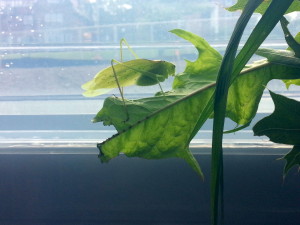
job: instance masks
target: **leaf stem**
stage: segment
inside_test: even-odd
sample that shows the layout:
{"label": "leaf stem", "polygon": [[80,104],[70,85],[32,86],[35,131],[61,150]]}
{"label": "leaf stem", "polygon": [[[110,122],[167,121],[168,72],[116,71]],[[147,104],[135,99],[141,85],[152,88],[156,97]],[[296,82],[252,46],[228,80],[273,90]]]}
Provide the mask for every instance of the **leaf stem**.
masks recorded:
{"label": "leaf stem", "polygon": [[[211,171],[211,206],[212,216],[211,220],[213,225],[217,225],[219,220],[219,210],[220,210],[221,214],[220,216],[221,220],[221,224],[223,224],[224,217],[223,210],[224,212],[223,195],[223,150],[222,145],[224,124],[225,120],[226,108],[228,92],[230,84],[232,71],[233,71],[234,61],[235,57],[241,37],[247,24],[256,8],[261,4],[262,0],[253,0],[248,2],[244,9],[242,14],[238,20],[228,45],[220,68],[217,80],[215,93],[214,110],[213,135],[212,148]],[[219,200],[221,204],[221,210],[219,207]]]}

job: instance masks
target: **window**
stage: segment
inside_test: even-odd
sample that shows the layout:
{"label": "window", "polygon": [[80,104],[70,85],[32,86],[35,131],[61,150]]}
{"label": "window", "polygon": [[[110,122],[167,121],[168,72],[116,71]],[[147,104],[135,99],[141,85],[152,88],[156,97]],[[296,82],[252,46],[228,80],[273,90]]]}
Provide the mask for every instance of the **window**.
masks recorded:
{"label": "window", "polygon": [[62,23],[63,21],[63,15],[59,13],[49,13],[45,14],[45,22],[48,23]]}
{"label": "window", "polygon": [[[299,224],[300,179],[295,169],[282,183],[283,161],[275,161],[290,150],[290,146],[274,145],[265,138],[253,136],[251,127],[235,133],[224,135],[224,179],[214,183],[211,163],[212,120],[207,121],[189,145],[205,176],[205,181],[201,182],[194,171],[197,167],[192,159],[193,169],[181,159],[147,160],[119,157],[108,165],[100,164],[96,143],[102,142],[117,132],[113,127],[90,122],[102,106],[105,98],[112,95],[121,96],[117,88],[110,92],[93,98],[83,97],[81,85],[93,78],[96,73],[110,65],[112,59],[120,60],[120,39],[125,38],[131,47],[141,59],[155,59],[169,61],[176,65],[176,73],[183,73],[187,61],[195,61],[199,54],[192,44],[168,31],[178,28],[192,32],[204,38],[223,55],[240,12],[228,12],[223,8],[233,4],[238,0],[0,0],[0,219],[0,224],[65,224],[121,224],[190,224],[208,224],[213,213],[209,201],[216,202],[217,198],[208,199],[211,193],[220,192],[220,203],[225,201],[225,207],[219,207],[225,214],[225,224],[261,225],[268,224]],[[144,87],[132,86],[124,88],[124,97],[130,99],[149,97],[161,89],[158,85]],[[287,48],[281,29],[278,25],[262,46],[283,49]],[[268,92],[264,92],[255,122],[273,111],[273,106]],[[299,14],[289,14],[289,28],[294,35],[300,31]],[[287,94],[285,86],[281,81],[271,81],[267,87],[278,93]],[[260,17],[254,14],[241,42],[241,46]],[[290,86],[289,97],[300,99],[299,86]],[[124,44],[123,59],[128,60],[135,58]],[[174,78],[170,77],[162,85],[163,90],[170,90]],[[220,191],[223,187],[209,191],[210,182],[224,186],[224,198]],[[234,129],[236,124],[227,120],[225,130]],[[175,130],[182,135],[182,126],[177,126]],[[179,139],[174,139],[167,143],[177,144]],[[140,136],[148,138],[144,131]],[[103,154],[101,161],[109,154]],[[257,56],[250,61],[261,59]],[[170,150],[164,156],[170,156]]]}
{"label": "window", "polygon": [[32,26],[33,24],[33,17],[30,15],[24,15],[23,19],[24,23],[24,25],[28,25]]}
{"label": "window", "polygon": [[[1,142],[10,145],[21,145],[25,143],[35,144],[72,143],[94,143],[111,135],[115,131],[99,124],[93,124],[89,122],[99,109],[106,95],[96,98],[84,98],[82,94],[81,85],[92,78],[98,71],[108,66],[111,59],[119,59],[119,40],[124,37],[141,58],[160,59],[171,61],[176,64],[177,72],[183,71],[185,59],[192,60],[196,59],[197,53],[192,45],[168,32],[170,29],[179,28],[193,32],[203,37],[220,52],[224,51],[239,13],[229,13],[223,7],[235,3],[233,0],[206,1],[191,0],[188,5],[184,0],[170,1],[159,1],[129,0],[124,1],[94,0],[72,0],[56,1],[52,0],[12,1],[0,0],[0,39],[1,43],[0,52],[0,82],[1,86],[0,95]],[[285,48],[286,44],[282,40],[282,32],[278,26],[263,45]],[[142,88],[130,87],[125,90],[126,97],[147,96],[158,90],[157,87]],[[294,31],[300,31],[299,14],[292,14],[290,18],[290,28]],[[272,108],[267,93],[260,108],[261,113],[271,112]],[[270,84],[273,90],[284,92],[285,88],[280,82],[275,81]],[[208,143],[209,133],[207,129],[198,138],[197,143]],[[293,97],[299,98],[299,88],[291,87]],[[259,17],[256,14],[249,25],[248,32],[253,27]],[[125,59],[132,59],[130,52],[124,49]],[[241,136],[240,140],[249,141],[248,137]],[[168,89],[169,81],[168,85],[163,87]],[[234,140],[238,139],[236,135]]]}
{"label": "window", "polygon": [[48,3],[52,3],[56,4],[60,2],[59,0],[48,0]]}

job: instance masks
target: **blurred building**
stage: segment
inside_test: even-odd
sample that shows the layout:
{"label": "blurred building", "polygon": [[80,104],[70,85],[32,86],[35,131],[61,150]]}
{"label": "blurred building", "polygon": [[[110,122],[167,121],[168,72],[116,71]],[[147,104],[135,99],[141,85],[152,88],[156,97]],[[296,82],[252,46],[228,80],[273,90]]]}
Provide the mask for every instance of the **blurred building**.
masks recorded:
{"label": "blurred building", "polygon": [[132,43],[154,43],[167,42],[173,39],[167,31],[176,28],[184,29],[200,34],[206,38],[213,40],[227,39],[231,31],[231,26],[227,26],[235,21],[234,14],[229,14],[220,5],[229,5],[230,0],[219,0],[219,4],[213,3],[213,0],[199,1],[194,0],[188,3],[193,6],[185,7],[186,2],[181,0],[179,1],[163,0],[153,5],[150,1],[138,0],[129,0],[125,1],[117,0],[113,1],[109,0],[0,0],[0,45],[4,46],[13,45],[28,45],[77,44],[92,43],[97,44],[101,43],[106,44],[118,43],[120,39],[126,37],[126,39]]}
{"label": "blurred building", "polygon": [[[80,7],[77,1],[63,0],[28,0],[24,1],[18,0],[0,0],[0,31],[1,29],[0,38],[1,44],[42,44],[53,43],[76,42],[79,40],[88,41],[91,35],[85,32],[79,34],[76,30],[77,27],[93,26],[93,21],[89,20],[86,16],[82,15],[74,6]],[[82,35],[79,38],[78,35]]]}

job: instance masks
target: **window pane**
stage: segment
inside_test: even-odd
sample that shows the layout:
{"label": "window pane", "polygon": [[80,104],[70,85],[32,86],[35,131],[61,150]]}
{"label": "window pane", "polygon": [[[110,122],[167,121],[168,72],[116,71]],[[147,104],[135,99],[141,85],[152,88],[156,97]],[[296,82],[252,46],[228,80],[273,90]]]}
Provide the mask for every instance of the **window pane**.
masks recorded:
{"label": "window pane", "polygon": [[[206,1],[192,0],[172,0],[88,0],[0,0],[0,60],[1,64],[0,73],[0,116],[3,123],[1,138],[6,139],[11,137],[13,140],[21,135],[23,140],[37,137],[42,139],[47,137],[52,140],[56,138],[65,140],[78,138],[74,133],[64,136],[63,130],[72,130],[84,140],[104,138],[112,133],[111,129],[104,136],[103,131],[109,129],[98,124],[92,124],[88,121],[97,113],[105,97],[114,94],[119,95],[117,90],[97,98],[83,98],[81,85],[92,78],[100,70],[110,65],[110,59],[120,60],[120,53],[119,42],[122,38],[126,39],[136,53],[142,58],[167,60],[175,63],[178,74],[184,70],[185,60],[195,60],[197,56],[195,48],[190,44],[167,31],[177,28],[184,29],[195,33],[204,38],[219,51],[223,53],[229,39],[235,23],[240,13],[229,13],[223,8],[237,2],[233,0]],[[287,47],[283,39],[281,28],[277,26],[263,46],[283,49]],[[144,88],[130,87],[125,89],[125,95],[129,98],[148,96],[160,90],[158,86]],[[299,14],[289,14],[290,23],[289,27],[293,33],[300,31]],[[281,81],[271,81],[270,90],[282,92],[286,89]],[[273,111],[267,94],[260,109],[264,113]],[[259,15],[254,15],[246,31],[244,37],[248,35],[259,19]],[[126,48],[123,48],[125,61],[134,58]],[[297,99],[299,88],[292,86],[290,94]],[[31,130],[37,134],[21,134],[14,131]],[[163,85],[164,91],[171,87],[171,79]],[[54,129],[58,132],[49,137],[49,132]],[[88,131],[83,134],[83,130]],[[43,132],[48,134],[43,136]]]}

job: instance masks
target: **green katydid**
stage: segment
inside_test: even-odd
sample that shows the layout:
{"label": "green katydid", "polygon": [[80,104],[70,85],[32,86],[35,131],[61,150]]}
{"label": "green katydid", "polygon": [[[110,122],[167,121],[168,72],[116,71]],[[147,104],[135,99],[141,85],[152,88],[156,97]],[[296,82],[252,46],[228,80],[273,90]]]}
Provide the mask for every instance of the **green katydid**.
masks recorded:
{"label": "green katydid", "polygon": [[[160,82],[164,81],[168,76],[173,76],[175,73],[175,65],[169,62],[158,60],[154,60],[140,59],[137,55],[132,49],[124,38],[120,42],[120,61],[113,59],[111,61],[111,66],[104,69],[97,73],[93,79],[82,85],[82,89],[86,91],[82,94],[87,97],[92,97],[107,93],[109,91],[114,88],[118,88],[123,102],[125,111],[127,112],[124,97],[123,91],[123,87],[130,86],[130,85],[147,86],[158,84],[160,89],[162,93],[164,93],[160,84]],[[128,48],[131,53],[136,59],[124,62],[123,61],[123,53],[122,49],[124,43]]]}

